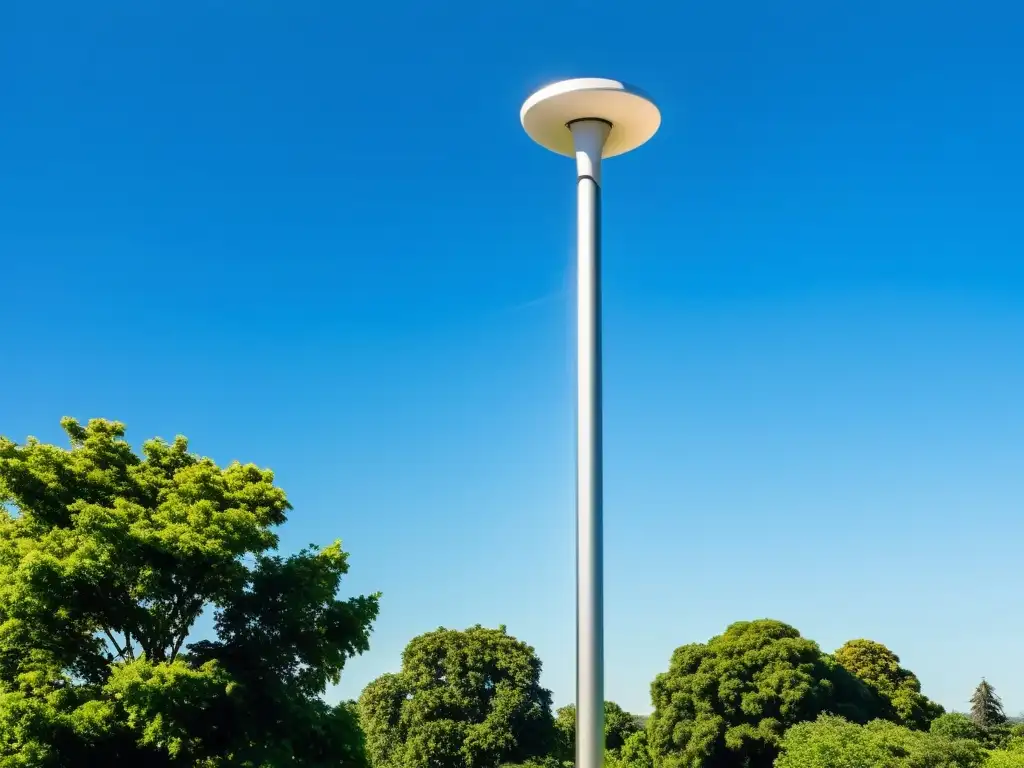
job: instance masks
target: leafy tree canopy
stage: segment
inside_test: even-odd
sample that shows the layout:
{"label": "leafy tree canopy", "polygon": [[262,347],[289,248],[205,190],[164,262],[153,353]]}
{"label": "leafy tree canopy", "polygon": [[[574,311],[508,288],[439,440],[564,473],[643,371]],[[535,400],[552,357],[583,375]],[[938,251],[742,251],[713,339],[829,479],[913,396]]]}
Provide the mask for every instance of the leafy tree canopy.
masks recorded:
{"label": "leafy tree canopy", "polygon": [[1002,750],[996,750],[989,753],[989,756],[984,764],[984,768],[1024,768],[1024,751]]}
{"label": "leafy tree canopy", "polygon": [[969,739],[981,742],[982,734],[980,730],[969,717],[961,713],[951,712],[942,715],[932,721],[929,729],[931,733],[950,739]]}
{"label": "leafy tree canopy", "polygon": [[553,755],[549,755],[544,757],[531,759],[521,763],[503,763],[498,768],[567,768],[566,764]]}
{"label": "leafy tree canopy", "polygon": [[464,631],[441,629],[413,638],[404,651],[400,673],[383,675],[365,689],[359,700],[360,721],[366,734],[367,750],[374,768],[488,768],[504,763],[523,763],[548,756],[555,746],[550,692],[539,685],[541,663],[531,647],[507,634],[505,628],[490,629],[476,626]]}
{"label": "leafy tree canopy", "polygon": [[985,768],[1024,768],[1024,737],[1019,730],[1013,730],[1002,749],[990,751],[988,760],[985,764]]}
{"label": "leafy tree canopy", "polygon": [[814,719],[823,712],[843,715],[860,723],[879,715],[881,704],[876,694],[795,629],[777,620],[738,622],[707,643],[681,646],[673,654],[668,672],[657,675],[651,690],[655,710],[646,727],[652,755],[658,768],[702,768],[706,766],[744,766],[751,768],[772,765],[785,729],[799,722]]}
{"label": "leafy tree canopy", "polygon": [[[146,441],[139,456],[124,439],[124,426],[118,422],[62,420],[71,449],[28,440],[23,446],[0,437],[0,724],[0,765],[25,768],[129,765],[164,766],[357,766],[364,763],[362,740],[351,706],[330,707],[319,698],[328,683],[338,680],[346,659],[367,649],[371,623],[379,610],[376,596],[337,601],[339,583],[349,566],[339,543],[284,558],[271,554],[278,541],[273,529],[284,522],[290,505],[270,471],[236,462],[224,468],[189,452],[186,439]],[[189,633],[201,613],[210,608],[216,625],[209,640],[189,644]]]}
{"label": "leafy tree canopy", "polygon": [[835,652],[834,657],[845,669],[866,683],[879,694],[891,709],[886,718],[912,728],[926,729],[931,721],[943,712],[943,708],[922,695],[920,682],[914,674],[901,666],[899,657],[882,644],[867,639],[857,639],[848,642]]}
{"label": "leafy tree canopy", "polygon": [[651,755],[646,731],[642,730],[629,736],[617,754],[612,753],[610,760],[606,758],[606,764],[611,768],[654,768],[653,760]]}
{"label": "leafy tree canopy", "polygon": [[[630,736],[641,730],[637,717],[625,711],[614,702],[606,701],[604,705],[604,719],[605,747],[609,750],[619,750]],[[575,755],[576,727],[576,708],[573,703],[557,710],[555,721],[561,755],[564,760],[573,760]]]}
{"label": "leafy tree canopy", "polygon": [[912,730],[884,720],[876,720],[864,726],[833,716],[822,716],[814,722],[801,723],[788,730],[782,741],[782,751],[775,763],[775,768],[978,768],[985,764],[986,753],[977,742],[969,740],[953,740],[930,733]]}

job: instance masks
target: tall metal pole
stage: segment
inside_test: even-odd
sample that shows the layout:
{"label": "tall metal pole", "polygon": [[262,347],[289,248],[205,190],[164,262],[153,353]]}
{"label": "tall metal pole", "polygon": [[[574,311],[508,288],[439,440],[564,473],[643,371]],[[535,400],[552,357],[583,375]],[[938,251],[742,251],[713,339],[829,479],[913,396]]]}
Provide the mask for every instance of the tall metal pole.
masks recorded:
{"label": "tall metal pole", "polygon": [[577,481],[577,691],[576,768],[602,768],[604,753],[603,629],[603,550],[601,300],[601,267],[600,178],[602,150],[611,129],[611,124],[603,120],[583,119],[568,124],[574,140],[577,164]]}
{"label": "tall metal pole", "polygon": [[657,107],[642,91],[619,81],[603,78],[576,78],[553,83],[533,93],[523,104],[519,115],[524,129],[533,140],[555,153],[577,158],[578,241],[577,286],[577,500],[577,688],[576,768],[602,768],[604,752],[603,625],[601,306],[601,256],[600,233],[601,159],[630,152],[648,141],[657,131],[662,118]]}

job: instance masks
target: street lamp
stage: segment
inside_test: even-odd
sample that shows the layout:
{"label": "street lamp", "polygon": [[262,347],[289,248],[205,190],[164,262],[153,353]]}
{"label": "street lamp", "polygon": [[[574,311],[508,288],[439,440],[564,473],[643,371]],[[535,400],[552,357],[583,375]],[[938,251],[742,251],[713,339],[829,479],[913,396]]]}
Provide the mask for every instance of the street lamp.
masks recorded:
{"label": "street lamp", "polygon": [[604,756],[602,486],[602,441],[600,215],[601,160],[627,152],[649,141],[661,124],[658,107],[639,90],[618,81],[598,78],[580,78],[558,82],[543,88],[528,98],[521,108],[521,123],[529,136],[545,148],[576,159],[577,169],[577,504],[577,529],[576,768],[601,768]]}

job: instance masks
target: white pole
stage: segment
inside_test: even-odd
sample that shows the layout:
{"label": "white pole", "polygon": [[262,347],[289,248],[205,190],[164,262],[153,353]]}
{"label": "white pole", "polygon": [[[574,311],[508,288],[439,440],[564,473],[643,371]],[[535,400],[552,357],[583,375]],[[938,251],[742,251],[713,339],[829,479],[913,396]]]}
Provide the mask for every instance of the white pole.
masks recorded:
{"label": "white pole", "polygon": [[604,753],[603,635],[602,466],[601,312],[600,179],[602,149],[612,126],[604,120],[584,119],[569,123],[574,142],[577,165],[578,232],[577,237],[577,514],[577,689],[576,768],[602,768]]}
{"label": "white pole", "polygon": [[646,143],[656,132],[662,120],[658,108],[641,90],[619,81],[603,78],[575,78],[550,84],[532,94],[523,104],[519,114],[524,130],[535,142],[558,154],[577,158],[578,236],[577,307],[578,311],[577,486],[577,719],[576,768],[602,768],[604,753],[603,629],[601,316],[600,235],[601,158],[621,155]]}

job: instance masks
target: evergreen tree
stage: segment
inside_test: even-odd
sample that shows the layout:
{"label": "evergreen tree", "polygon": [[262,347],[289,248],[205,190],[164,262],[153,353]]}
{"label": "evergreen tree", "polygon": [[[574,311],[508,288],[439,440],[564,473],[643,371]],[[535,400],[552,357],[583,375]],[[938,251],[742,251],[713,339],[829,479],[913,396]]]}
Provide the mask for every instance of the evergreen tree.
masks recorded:
{"label": "evergreen tree", "polygon": [[978,727],[986,730],[1006,722],[1006,718],[1001,700],[996,694],[993,687],[983,678],[971,698],[971,718]]}

